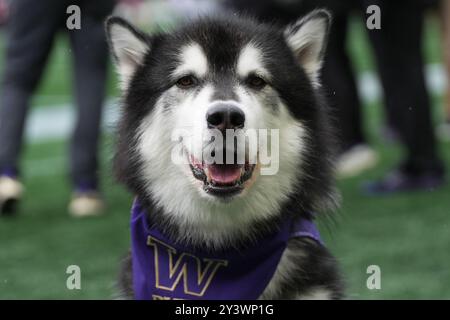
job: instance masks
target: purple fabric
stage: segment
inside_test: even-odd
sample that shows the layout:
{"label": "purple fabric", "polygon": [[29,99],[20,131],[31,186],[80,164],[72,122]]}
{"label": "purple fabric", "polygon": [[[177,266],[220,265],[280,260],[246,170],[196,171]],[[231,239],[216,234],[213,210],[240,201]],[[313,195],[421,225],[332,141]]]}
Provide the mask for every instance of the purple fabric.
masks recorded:
{"label": "purple fabric", "polygon": [[18,177],[18,173],[16,169],[9,167],[5,167],[7,168],[2,168],[0,171],[0,176],[4,176],[12,178],[14,178],[14,179]]}
{"label": "purple fabric", "polygon": [[320,237],[317,229],[312,221],[302,220],[296,222],[286,221],[281,225],[280,230],[250,246],[242,249],[230,249],[220,252],[210,252],[184,246],[170,240],[158,230],[149,226],[147,214],[138,201],[135,201],[132,209],[131,230],[133,276],[134,293],[137,300],[180,299],[199,300],[239,300],[243,299],[254,300],[260,296],[271,279],[290,238],[297,237],[309,237],[321,243]]}
{"label": "purple fabric", "polygon": [[292,230],[291,233],[290,237],[292,238],[301,237],[307,237],[312,239],[323,245],[325,245],[324,244],[321,239],[319,231],[313,221],[305,219],[300,219],[298,220],[293,222]]}
{"label": "purple fabric", "polygon": [[98,188],[97,183],[93,182],[88,183],[86,182],[82,183],[76,183],[74,190],[79,193],[83,193],[94,192],[98,190]]}

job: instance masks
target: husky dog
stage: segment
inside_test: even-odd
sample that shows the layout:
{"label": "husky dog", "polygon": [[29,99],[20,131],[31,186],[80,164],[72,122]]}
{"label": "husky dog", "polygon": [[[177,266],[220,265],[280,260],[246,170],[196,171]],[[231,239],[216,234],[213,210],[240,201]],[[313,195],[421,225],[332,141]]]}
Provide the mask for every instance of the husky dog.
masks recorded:
{"label": "husky dog", "polygon": [[[190,298],[337,299],[342,297],[342,283],[335,260],[320,241],[312,223],[315,213],[335,208],[337,202],[333,184],[331,131],[326,116],[327,110],[320,92],[319,75],[331,18],[327,11],[316,10],[284,30],[246,18],[235,16],[204,17],[181,26],[174,31],[149,35],[140,31],[121,18],[113,17],[107,21],[107,35],[119,74],[123,92],[121,121],[119,125],[115,169],[118,179],[136,195],[135,215],[132,219],[132,256],[126,259],[120,278],[120,287],[124,298],[149,299]],[[260,161],[228,164],[206,163],[196,155],[210,143],[203,133],[210,129],[261,129],[278,130],[277,174],[262,175]],[[309,224],[293,236],[281,236],[286,221],[303,220]],[[186,156],[186,163],[173,163],[173,150],[180,146]],[[181,128],[189,131],[189,139],[173,139],[174,132]],[[190,283],[188,270],[194,264],[198,269],[195,284]],[[225,284],[213,294],[206,291],[215,286],[221,276]],[[141,230],[156,230],[157,235],[138,236]],[[229,256],[238,257],[240,266],[233,266]],[[160,260],[165,254],[168,259],[168,270]],[[284,244],[281,250],[272,248],[275,242]],[[238,296],[239,292],[248,290],[248,295]],[[235,268],[232,274],[227,274],[227,268]],[[236,291],[230,284],[235,279]],[[197,251],[205,252],[202,259]],[[179,288],[180,296],[173,295]]]}

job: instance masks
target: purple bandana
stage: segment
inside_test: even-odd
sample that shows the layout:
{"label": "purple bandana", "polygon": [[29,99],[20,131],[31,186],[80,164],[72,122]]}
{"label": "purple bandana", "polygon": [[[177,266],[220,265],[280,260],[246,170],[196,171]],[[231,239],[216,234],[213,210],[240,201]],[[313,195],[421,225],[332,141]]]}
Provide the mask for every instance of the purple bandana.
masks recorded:
{"label": "purple bandana", "polygon": [[209,252],[187,247],[169,240],[155,228],[149,227],[146,212],[137,200],[133,204],[131,221],[133,280],[135,299],[140,300],[158,300],[181,299],[195,300],[199,299],[210,300],[256,300],[261,295],[273,276],[289,239],[297,237],[309,237],[321,243],[319,232],[313,222],[302,218],[296,222],[288,221],[281,225],[280,230],[245,249],[231,249],[221,252]]}

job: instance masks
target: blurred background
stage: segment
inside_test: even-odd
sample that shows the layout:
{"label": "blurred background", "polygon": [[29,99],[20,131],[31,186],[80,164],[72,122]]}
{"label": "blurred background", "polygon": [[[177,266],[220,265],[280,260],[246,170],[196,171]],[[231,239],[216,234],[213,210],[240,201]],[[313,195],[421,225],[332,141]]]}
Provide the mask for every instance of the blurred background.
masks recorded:
{"label": "blurred background", "polygon": [[[114,283],[119,269],[119,261],[129,248],[129,214],[132,196],[114,181],[111,166],[114,139],[113,130],[118,114],[117,100],[119,95],[116,76],[108,58],[101,28],[103,19],[112,13],[126,17],[145,30],[169,29],[185,18],[213,11],[231,10],[256,15],[261,19],[283,25],[316,7],[327,7],[336,15],[324,64],[324,87],[340,129],[341,142],[338,162],[338,185],[343,197],[342,206],[334,218],[318,221],[326,244],[340,262],[348,287],[348,297],[352,299],[450,299],[450,188],[445,179],[445,169],[450,169],[450,1],[396,1],[396,5],[380,0],[351,0],[345,5],[336,5],[336,1],[291,0],[237,1],[156,0],[90,1],[75,0],[67,2],[58,0],[0,0],[0,75],[0,204],[4,213],[0,217],[0,299],[110,299],[115,293]],[[82,273],[81,290],[67,290],[66,267],[78,264]],[[369,290],[366,285],[367,269],[371,264],[381,267],[381,290]],[[65,10],[71,3],[81,7],[81,30],[67,30],[66,21],[75,11],[69,13]],[[366,10],[372,3],[381,7],[381,29],[368,30],[367,20],[375,10],[368,14]],[[21,199],[18,207],[8,197]],[[49,28],[40,28],[49,21]]]}

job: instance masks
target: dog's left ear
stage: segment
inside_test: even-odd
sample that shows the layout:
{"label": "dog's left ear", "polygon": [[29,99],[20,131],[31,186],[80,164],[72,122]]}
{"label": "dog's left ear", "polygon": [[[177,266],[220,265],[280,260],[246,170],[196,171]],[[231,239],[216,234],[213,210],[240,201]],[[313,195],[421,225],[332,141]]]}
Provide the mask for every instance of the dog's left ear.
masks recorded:
{"label": "dog's left ear", "polygon": [[331,15],[328,11],[321,9],[312,12],[286,28],[284,34],[287,43],[313,83],[317,85],[318,81],[319,72],[321,68],[330,26],[331,24]]}
{"label": "dog's left ear", "polygon": [[123,88],[126,89],[129,81],[140,64],[142,65],[146,56],[151,50],[150,37],[137,29],[125,20],[119,17],[110,17],[106,22],[106,30],[108,42],[113,55],[122,84]]}

